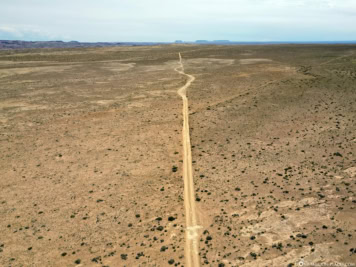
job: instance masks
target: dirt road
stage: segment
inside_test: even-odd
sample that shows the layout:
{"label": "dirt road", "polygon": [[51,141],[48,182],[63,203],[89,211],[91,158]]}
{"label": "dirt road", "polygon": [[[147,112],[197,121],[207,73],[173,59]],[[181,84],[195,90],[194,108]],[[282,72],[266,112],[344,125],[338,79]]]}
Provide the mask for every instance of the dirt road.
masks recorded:
{"label": "dirt road", "polygon": [[199,229],[202,227],[198,225],[195,204],[195,197],[193,177],[191,148],[189,126],[189,119],[188,100],[186,94],[187,89],[195,79],[195,77],[185,73],[181,55],[179,52],[179,60],[180,66],[174,70],[177,72],[188,77],[187,83],[176,92],[182,97],[183,103],[183,151],[184,149],[183,158],[183,168],[184,190],[184,201],[186,217],[186,237],[185,254],[187,266],[200,266],[199,247]]}

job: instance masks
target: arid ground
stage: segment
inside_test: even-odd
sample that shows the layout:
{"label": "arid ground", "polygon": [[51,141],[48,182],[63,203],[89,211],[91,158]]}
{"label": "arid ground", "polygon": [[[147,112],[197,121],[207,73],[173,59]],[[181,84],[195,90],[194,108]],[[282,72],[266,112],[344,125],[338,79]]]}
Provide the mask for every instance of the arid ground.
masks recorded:
{"label": "arid ground", "polygon": [[176,91],[187,83],[187,77],[178,73],[180,51],[185,72],[196,78],[187,90],[196,210],[199,227],[199,257],[202,266],[300,266],[301,258],[305,264],[356,264],[356,207],[355,189],[356,165],[356,45],[285,45],[253,46],[163,45],[163,46],[14,50],[0,51],[0,266],[185,266],[186,213],[184,203],[182,127],[182,99]]}

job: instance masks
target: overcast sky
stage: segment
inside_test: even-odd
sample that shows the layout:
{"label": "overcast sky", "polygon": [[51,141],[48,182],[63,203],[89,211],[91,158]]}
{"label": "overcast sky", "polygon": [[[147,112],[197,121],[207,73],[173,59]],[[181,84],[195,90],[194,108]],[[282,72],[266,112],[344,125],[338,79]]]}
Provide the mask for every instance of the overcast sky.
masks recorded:
{"label": "overcast sky", "polygon": [[199,39],[215,40],[222,39],[227,39],[235,41],[323,41],[356,40],[356,0],[182,0],[178,1],[168,0],[0,0],[0,39],[17,40],[52,40],[105,41],[173,41],[178,40],[193,41]]}

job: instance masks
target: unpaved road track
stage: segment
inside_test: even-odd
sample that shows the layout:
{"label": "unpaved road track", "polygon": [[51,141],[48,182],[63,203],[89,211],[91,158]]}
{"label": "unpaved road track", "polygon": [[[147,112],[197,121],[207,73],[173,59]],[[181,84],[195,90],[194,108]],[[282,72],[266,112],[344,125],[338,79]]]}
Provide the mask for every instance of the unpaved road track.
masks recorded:
{"label": "unpaved road track", "polygon": [[199,247],[199,229],[202,227],[198,225],[195,204],[195,197],[193,177],[192,164],[191,146],[190,142],[189,119],[188,100],[186,94],[187,89],[195,79],[195,77],[185,73],[181,55],[179,52],[179,67],[174,70],[179,73],[188,77],[186,84],[182,87],[178,89],[177,93],[182,97],[183,103],[183,168],[184,190],[184,200],[186,219],[186,237],[185,254],[187,266],[200,266]]}

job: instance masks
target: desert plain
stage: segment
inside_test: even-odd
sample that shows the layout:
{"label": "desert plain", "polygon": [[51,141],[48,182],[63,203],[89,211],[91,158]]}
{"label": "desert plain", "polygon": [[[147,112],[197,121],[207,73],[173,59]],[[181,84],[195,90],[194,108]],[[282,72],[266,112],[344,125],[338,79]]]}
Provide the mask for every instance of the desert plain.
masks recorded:
{"label": "desert plain", "polygon": [[93,48],[5,50],[0,52],[0,266],[186,266],[186,214],[184,203],[182,126],[182,99],[176,91],[187,83],[187,77],[176,71],[180,52],[185,72],[196,77],[187,90],[196,215],[199,226],[199,257],[201,266],[298,266],[312,264],[356,264],[356,215],[355,211],[356,143],[356,45],[161,45]]}

